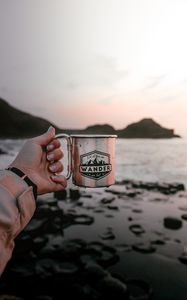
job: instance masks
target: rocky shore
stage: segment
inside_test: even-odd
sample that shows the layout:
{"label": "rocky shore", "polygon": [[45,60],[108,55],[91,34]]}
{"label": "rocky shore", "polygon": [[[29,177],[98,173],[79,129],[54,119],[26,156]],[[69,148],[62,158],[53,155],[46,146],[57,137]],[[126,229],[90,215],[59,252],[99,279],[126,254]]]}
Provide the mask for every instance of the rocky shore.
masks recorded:
{"label": "rocky shore", "polygon": [[0,285],[0,300],[6,299],[45,300],[73,299],[77,297],[82,300],[92,299],[97,300],[111,299],[146,300],[150,299],[157,300],[187,300],[187,287],[186,283],[187,273],[187,195],[183,184],[178,183],[150,183],[130,181],[124,181],[108,188],[96,189],[76,188],[72,185],[65,191],[46,195],[38,198],[37,209],[33,218],[22,233],[17,238],[13,256],[1,278]]}

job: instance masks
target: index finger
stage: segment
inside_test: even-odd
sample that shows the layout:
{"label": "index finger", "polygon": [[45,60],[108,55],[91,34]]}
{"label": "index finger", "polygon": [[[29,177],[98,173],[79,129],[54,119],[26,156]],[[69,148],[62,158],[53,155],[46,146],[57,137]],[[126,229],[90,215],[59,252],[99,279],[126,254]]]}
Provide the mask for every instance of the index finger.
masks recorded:
{"label": "index finger", "polygon": [[61,145],[60,141],[58,139],[54,139],[46,146],[46,150],[49,151],[51,151],[55,149],[60,147]]}

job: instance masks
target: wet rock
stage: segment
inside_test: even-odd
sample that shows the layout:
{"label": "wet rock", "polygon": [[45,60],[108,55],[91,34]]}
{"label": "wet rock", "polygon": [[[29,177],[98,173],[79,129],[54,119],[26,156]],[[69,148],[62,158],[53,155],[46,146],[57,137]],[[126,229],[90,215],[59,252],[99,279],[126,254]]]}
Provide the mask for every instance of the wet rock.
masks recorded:
{"label": "wet rock", "polygon": [[113,185],[113,186],[106,189],[105,191],[109,193],[111,193],[115,195],[125,195],[127,191],[127,189],[125,185]]}
{"label": "wet rock", "polygon": [[163,223],[164,221],[164,227],[169,229],[176,230],[181,228],[182,226],[182,221],[180,219],[173,217],[165,217]]}
{"label": "wet rock", "polygon": [[0,149],[0,155],[8,154],[8,152],[7,152],[1,148]]}
{"label": "wet rock", "polygon": [[183,220],[187,221],[187,214],[183,214],[181,217]]}
{"label": "wet rock", "polygon": [[87,253],[91,253],[89,252],[95,253],[95,261],[101,265],[103,267],[108,267],[111,265],[112,265],[119,261],[119,257],[115,248],[113,247],[107,246],[104,244],[100,242],[92,242],[88,244],[87,249]]}
{"label": "wet rock", "polygon": [[144,233],[145,233],[145,231],[142,227],[141,225],[137,224],[133,224],[129,226],[130,231],[134,233],[136,235],[140,235]]}
{"label": "wet rock", "polygon": [[24,300],[21,298],[13,295],[3,294],[5,295],[0,295],[0,300]]}
{"label": "wet rock", "polygon": [[78,189],[71,189],[69,190],[70,194],[70,199],[74,200],[78,200],[81,196],[80,190]]}
{"label": "wet rock", "polygon": [[133,181],[132,184],[133,187],[136,188],[148,190],[158,191],[162,193],[167,195],[172,194],[174,194],[178,192],[179,191],[184,191],[185,189],[185,188],[184,184],[180,183],[165,183],[151,182]]}
{"label": "wet rock", "polygon": [[36,218],[44,218],[42,217],[48,218],[52,217],[53,218],[57,216],[59,217],[63,217],[63,210],[58,208],[59,207],[54,206],[50,207],[50,206],[46,204],[47,205],[45,205],[38,207],[35,213]]}
{"label": "wet rock", "polygon": [[182,240],[177,239],[172,240],[176,243],[179,243],[180,245],[181,241]]}
{"label": "wet rock", "polygon": [[14,253],[17,257],[21,256],[26,253],[28,254],[28,253],[32,248],[34,243],[32,237],[30,235],[26,235],[22,234],[23,235],[18,236],[15,241],[15,246]]}
{"label": "wet rock", "polygon": [[85,267],[84,269],[85,275],[87,282],[91,281],[91,283],[101,280],[103,278],[108,275],[108,272],[104,270],[101,266],[95,263],[88,263]]}
{"label": "wet rock", "polygon": [[131,197],[129,198],[133,198],[137,196],[137,194],[138,194],[140,193],[134,190],[128,190],[126,194],[126,196]]}
{"label": "wet rock", "polygon": [[33,219],[28,225],[25,229],[25,233],[26,232],[30,234],[34,234],[34,232],[37,236],[39,231],[40,232],[41,232],[45,230],[46,223],[49,221],[46,219]]}
{"label": "wet rock", "polygon": [[33,239],[33,245],[32,250],[35,252],[37,252],[43,248],[46,244],[48,240],[48,239],[45,235],[43,236],[39,236]]}
{"label": "wet rock", "polygon": [[106,214],[105,217],[108,218],[114,218],[114,216],[110,214]]}
{"label": "wet rock", "polygon": [[152,199],[148,200],[151,202],[156,202],[160,203],[163,202],[164,203],[170,199],[166,196],[167,198],[160,197],[156,197]]}
{"label": "wet rock", "polygon": [[33,299],[36,300],[52,300],[54,299],[50,296],[46,295],[41,295],[37,296]]}
{"label": "wet rock", "polygon": [[187,211],[187,205],[184,205],[179,207],[178,208],[183,211]]}
{"label": "wet rock", "polygon": [[55,275],[56,274],[58,274],[58,276],[63,275],[71,275],[76,273],[78,269],[78,265],[77,267],[73,262],[64,262],[53,259],[45,258],[47,259],[41,259],[37,264],[35,269],[36,275],[37,275],[41,278],[46,279],[51,277]]}
{"label": "wet rock", "polygon": [[181,261],[182,263],[187,265],[187,248],[186,244],[183,248],[183,251],[178,259],[179,259],[180,263]]}
{"label": "wet rock", "polygon": [[97,285],[97,289],[101,292],[102,296],[101,300],[102,299],[116,299],[121,300],[128,299],[128,292],[126,284],[121,281],[120,280],[109,275],[109,276],[104,277]]}
{"label": "wet rock", "polygon": [[131,245],[125,244],[117,244],[116,247],[119,252],[130,252],[132,249]]}
{"label": "wet rock", "polygon": [[112,196],[113,197],[107,196],[109,197],[105,197],[101,199],[101,203],[105,204],[109,204],[113,202],[116,198]]}
{"label": "wet rock", "polygon": [[49,206],[52,207],[54,206],[55,208],[57,205],[57,199],[52,197],[50,198],[48,198],[47,201],[46,201]]}
{"label": "wet rock", "polygon": [[129,279],[131,280],[127,280],[126,283],[128,289],[129,295],[129,299],[132,300],[147,300],[152,299],[153,291],[153,290],[150,284],[145,281],[138,279]]}
{"label": "wet rock", "polygon": [[61,260],[62,259],[73,259],[73,260],[77,258],[80,254],[85,244],[82,240],[77,239],[73,240],[65,240],[59,235],[50,240],[40,252],[40,255],[43,257],[48,257],[57,259]]}
{"label": "wet rock", "polygon": [[107,208],[111,210],[117,210],[115,211],[119,210],[119,207],[114,205],[107,205]]}
{"label": "wet rock", "polygon": [[65,200],[67,197],[67,191],[65,188],[64,190],[56,191],[54,193],[54,197],[59,200]]}
{"label": "wet rock", "polygon": [[139,194],[139,191],[135,191],[137,190],[127,188],[125,185],[115,185],[105,190],[106,192],[111,193],[115,195],[116,195],[120,196],[118,197],[125,196],[132,198],[136,197],[137,194]]}
{"label": "wet rock", "polygon": [[111,240],[115,239],[115,236],[112,229],[108,228],[109,229],[105,229],[107,230],[102,234],[99,236],[104,240]]}
{"label": "wet rock", "polygon": [[104,211],[104,210],[100,208],[98,208],[94,209],[94,212],[97,213],[103,213]]}
{"label": "wet rock", "polygon": [[151,243],[153,245],[165,245],[165,241],[160,239],[155,239],[157,240],[152,240]]}
{"label": "wet rock", "polygon": [[141,242],[143,243],[139,243],[135,244],[132,246],[133,250],[146,254],[152,253],[156,251],[156,247],[154,247],[151,243],[147,242]]}
{"label": "wet rock", "polygon": [[187,191],[186,190],[182,192],[178,195],[178,196],[182,198],[187,198]]}
{"label": "wet rock", "polygon": [[180,262],[186,265],[187,265],[187,254],[185,253],[183,253],[178,259]]}
{"label": "wet rock", "polygon": [[81,215],[75,215],[73,219],[73,224],[89,225],[91,225],[94,221],[94,217],[84,214],[79,214]]}
{"label": "wet rock", "polygon": [[141,209],[132,209],[132,212],[137,213],[143,213],[143,210]]}

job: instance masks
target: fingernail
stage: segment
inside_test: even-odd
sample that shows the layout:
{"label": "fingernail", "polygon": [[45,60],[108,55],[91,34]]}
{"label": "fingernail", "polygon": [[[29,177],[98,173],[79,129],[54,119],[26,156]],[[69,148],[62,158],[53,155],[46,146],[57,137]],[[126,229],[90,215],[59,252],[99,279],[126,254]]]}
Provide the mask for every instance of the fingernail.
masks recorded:
{"label": "fingernail", "polygon": [[51,171],[55,171],[56,169],[56,165],[50,165],[49,168]]}
{"label": "fingernail", "polygon": [[52,144],[51,144],[47,146],[47,150],[49,151],[54,149],[54,145]]}
{"label": "fingernail", "polygon": [[54,180],[59,176],[52,175],[50,176],[52,180]]}
{"label": "fingernail", "polygon": [[50,161],[54,159],[54,154],[52,153],[47,155],[47,159]]}
{"label": "fingernail", "polygon": [[52,130],[56,129],[52,126],[51,125],[48,129],[49,132],[51,130],[54,129]]}

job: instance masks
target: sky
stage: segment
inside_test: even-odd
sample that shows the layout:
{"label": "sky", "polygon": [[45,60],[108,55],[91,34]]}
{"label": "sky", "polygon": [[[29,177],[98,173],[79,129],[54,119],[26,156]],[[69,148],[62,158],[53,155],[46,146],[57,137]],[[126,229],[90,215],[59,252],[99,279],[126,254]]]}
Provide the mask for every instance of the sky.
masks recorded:
{"label": "sky", "polygon": [[187,0],[0,0],[0,96],[17,108],[45,118],[62,128],[84,128],[89,125],[109,123],[117,129],[122,129],[131,123],[136,122],[143,118],[152,118],[165,127],[175,129],[176,133],[187,136],[187,101],[186,97],[187,91]]}

